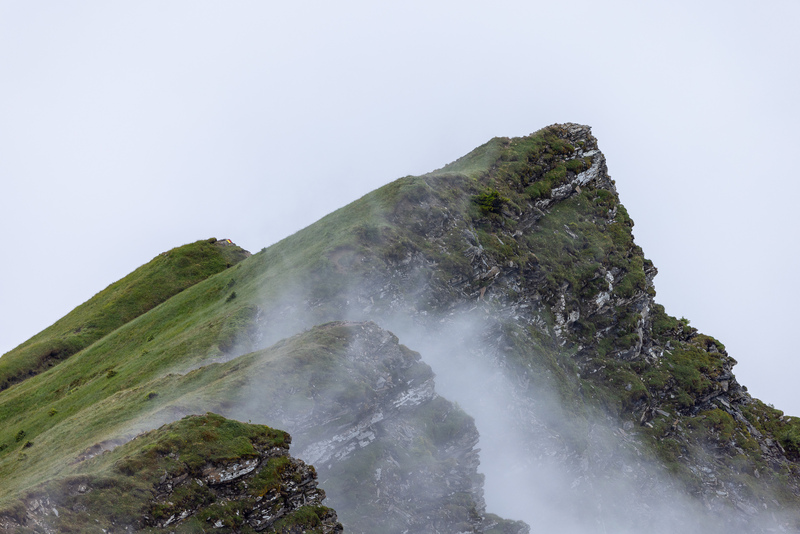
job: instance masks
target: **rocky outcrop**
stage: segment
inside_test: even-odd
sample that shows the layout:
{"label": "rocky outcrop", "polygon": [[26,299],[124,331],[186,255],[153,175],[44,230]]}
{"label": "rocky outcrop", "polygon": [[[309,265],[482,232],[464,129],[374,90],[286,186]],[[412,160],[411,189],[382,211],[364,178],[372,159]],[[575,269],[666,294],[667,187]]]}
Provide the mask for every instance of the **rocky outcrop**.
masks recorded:
{"label": "rocky outcrop", "polygon": [[[477,443],[479,437],[472,419],[456,406],[436,393],[433,374],[429,366],[420,360],[420,355],[399,344],[397,337],[373,323],[336,322],[314,328],[308,333],[286,341],[286,346],[304,347],[303,352],[317,354],[316,364],[292,369],[291,379],[274,379],[282,373],[266,351],[259,362],[259,353],[249,356],[256,360],[247,371],[251,384],[245,389],[247,401],[234,402],[236,406],[248,406],[244,412],[234,407],[232,415],[288,429],[294,437],[294,446],[298,456],[315,465],[332,504],[350,533],[366,533],[378,531],[387,533],[484,532],[485,515]],[[302,341],[316,338],[320,346],[309,346]],[[517,523],[514,533],[525,532],[526,526]],[[495,517],[493,524],[515,525]],[[303,358],[302,354],[290,354],[286,358]],[[305,400],[301,402],[284,402],[292,398]],[[324,352],[329,354],[328,361],[318,354]],[[331,355],[330,346],[338,346]],[[263,398],[258,393],[263,386]]]}
{"label": "rocky outcrop", "polygon": [[81,531],[100,527],[105,532],[185,532],[190,531],[239,532],[243,531],[291,533],[309,531],[330,534],[343,531],[335,511],[322,505],[325,494],[317,485],[317,475],[314,468],[288,454],[290,438],[285,432],[229,421],[213,414],[191,416],[141,436],[111,452],[107,452],[86,463],[86,473],[51,482],[30,493],[0,517],[0,532],[30,531],[51,533]]}
{"label": "rocky outcrop", "polygon": [[[218,463],[212,462],[203,467],[198,477],[185,473],[171,477],[166,472],[154,489],[154,497],[151,501],[149,513],[143,517],[144,526],[164,529],[175,528],[189,519],[200,516],[206,525],[214,529],[238,529],[247,524],[257,532],[290,532],[293,525],[300,530],[311,526],[326,534],[343,531],[333,509],[322,507],[325,492],[317,487],[317,475],[314,468],[295,458],[290,457],[286,448],[274,447],[260,452],[259,457]],[[318,516],[308,525],[292,516],[305,506],[309,513]],[[187,501],[186,494],[203,493],[202,501]],[[268,485],[262,482],[269,478]]]}

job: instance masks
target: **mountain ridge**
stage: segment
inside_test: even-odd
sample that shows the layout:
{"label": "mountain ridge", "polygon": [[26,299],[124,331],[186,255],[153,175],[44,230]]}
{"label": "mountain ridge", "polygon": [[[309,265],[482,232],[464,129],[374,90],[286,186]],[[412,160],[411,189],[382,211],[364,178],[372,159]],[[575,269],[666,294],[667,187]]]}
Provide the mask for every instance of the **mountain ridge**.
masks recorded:
{"label": "mountain ridge", "polygon": [[[222,381],[251,385],[244,363],[268,347],[291,335],[330,321],[374,321],[420,352],[424,361],[436,361],[440,381],[451,382],[449,366],[485,365],[510,394],[519,417],[507,429],[526,437],[520,461],[535,474],[554,468],[573,480],[560,494],[573,503],[558,509],[580,516],[575,529],[614,519],[628,529],[648,522],[647,512],[676,493],[692,496],[686,508],[711,515],[696,521],[710,531],[744,525],[752,530],[799,525],[788,511],[797,504],[800,422],[750,397],[732,373],[734,361],[720,342],[669,316],[654,300],[655,268],[632,239],[632,220],[620,202],[597,142],[586,125],[553,125],[524,138],[496,138],[431,174],[398,179],[251,257],[190,286],[47,371],[0,392],[0,412],[10,424],[0,435],[0,477],[13,482],[8,467],[22,465],[25,473],[38,471],[9,453],[34,455],[41,440],[61,441],[73,454],[129,432],[130,427],[174,420],[208,407],[234,418],[269,413],[265,406],[245,413],[217,387]],[[639,513],[584,488],[603,487],[609,477],[638,488]],[[479,490],[472,489],[457,509],[478,511],[469,529],[490,532]],[[369,439],[350,461],[355,472],[374,462],[376,448]],[[197,392],[216,401],[193,407],[175,398],[192,380]],[[419,508],[407,508],[387,531],[418,523]],[[310,358],[312,371],[329,351],[324,343],[309,353],[293,353],[292,358]],[[376,383],[355,379],[353,399],[377,394]],[[432,439],[421,414],[406,424],[426,440]],[[378,436],[394,423],[377,421],[359,429]],[[63,439],[80,420],[90,439]],[[346,529],[359,523],[336,508]],[[698,528],[675,519],[663,528]],[[41,481],[50,476],[43,462],[35,479]],[[102,399],[107,408],[86,411]],[[542,455],[556,458],[554,465],[542,462]],[[605,512],[588,511],[602,502]]]}

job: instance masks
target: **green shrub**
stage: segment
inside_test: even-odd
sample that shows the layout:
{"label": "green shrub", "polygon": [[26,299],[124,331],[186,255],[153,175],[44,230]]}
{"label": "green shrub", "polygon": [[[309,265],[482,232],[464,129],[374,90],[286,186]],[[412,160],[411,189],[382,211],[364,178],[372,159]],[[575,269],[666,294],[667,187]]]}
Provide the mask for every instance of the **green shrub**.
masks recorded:
{"label": "green shrub", "polygon": [[477,195],[472,199],[475,204],[477,204],[482,214],[487,215],[491,213],[500,214],[503,206],[506,203],[510,201],[507,197],[502,197],[496,189],[491,188]]}
{"label": "green shrub", "polygon": [[656,336],[660,337],[665,335],[669,332],[678,329],[680,325],[678,319],[667,314],[663,305],[657,304],[653,308],[652,315],[651,313],[652,319],[653,332]]}

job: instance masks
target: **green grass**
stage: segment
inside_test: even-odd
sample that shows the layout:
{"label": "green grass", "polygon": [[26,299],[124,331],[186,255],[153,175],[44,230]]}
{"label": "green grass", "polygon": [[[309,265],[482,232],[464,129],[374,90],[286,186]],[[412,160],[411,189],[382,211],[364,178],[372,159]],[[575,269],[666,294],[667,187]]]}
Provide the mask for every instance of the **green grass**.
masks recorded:
{"label": "green grass", "polygon": [[246,252],[236,246],[221,246],[204,240],[176,248],[164,253],[108,287],[52,325],[0,358],[0,390],[42,372],[68,358],[123,325],[148,311],[172,296],[218,272],[222,271],[246,257]]}
{"label": "green grass", "polygon": [[[170,395],[161,394],[157,401],[149,398],[154,388],[145,386],[148,382],[168,377],[170,372],[184,370],[222,353],[221,346],[228,346],[253,316],[255,308],[244,303],[225,303],[227,273],[187,289],[153,310],[127,323],[59,365],[0,393],[0,417],[5,423],[0,429],[0,443],[9,445],[0,454],[0,476],[6,483],[0,490],[13,487],[15,481],[38,481],[67,456],[104,439],[107,432],[128,424],[131,418],[164,402]],[[16,458],[19,448],[13,438],[21,430],[36,444],[26,452],[26,460],[20,463]],[[51,454],[54,447],[60,454]]]}

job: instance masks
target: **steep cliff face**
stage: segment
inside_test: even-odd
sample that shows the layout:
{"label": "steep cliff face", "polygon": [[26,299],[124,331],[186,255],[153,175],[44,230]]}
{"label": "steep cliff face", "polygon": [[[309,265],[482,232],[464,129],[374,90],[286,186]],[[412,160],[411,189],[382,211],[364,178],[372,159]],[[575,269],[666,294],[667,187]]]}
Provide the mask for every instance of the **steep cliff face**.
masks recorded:
{"label": "steep cliff face", "polygon": [[317,486],[315,469],[288,455],[289,435],[269,428],[230,421],[213,414],[192,416],[141,436],[109,453],[86,461],[75,475],[48,483],[30,492],[11,510],[0,516],[0,532],[86,532],[100,529],[104,532],[203,532],[313,532],[329,534],[342,531],[335,512],[321,505],[325,495]]}

